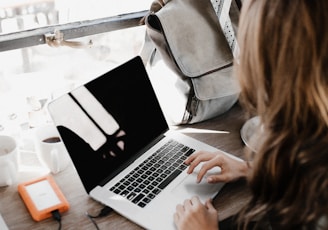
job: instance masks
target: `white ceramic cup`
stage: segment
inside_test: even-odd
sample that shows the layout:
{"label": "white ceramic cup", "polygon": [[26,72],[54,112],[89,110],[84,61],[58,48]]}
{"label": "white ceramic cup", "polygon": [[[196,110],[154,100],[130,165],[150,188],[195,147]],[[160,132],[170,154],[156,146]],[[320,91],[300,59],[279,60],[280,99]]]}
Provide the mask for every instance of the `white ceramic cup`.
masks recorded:
{"label": "white ceramic cup", "polygon": [[14,138],[10,136],[4,135],[0,135],[0,186],[8,186],[13,184],[17,182],[18,174],[18,164],[17,162],[18,148],[17,144]]}
{"label": "white ceramic cup", "polygon": [[35,146],[40,160],[44,165],[48,167],[53,174],[58,173],[63,170],[68,166],[69,162],[69,156],[67,151],[63,143],[60,138],[58,131],[54,125],[46,125],[35,128]]}

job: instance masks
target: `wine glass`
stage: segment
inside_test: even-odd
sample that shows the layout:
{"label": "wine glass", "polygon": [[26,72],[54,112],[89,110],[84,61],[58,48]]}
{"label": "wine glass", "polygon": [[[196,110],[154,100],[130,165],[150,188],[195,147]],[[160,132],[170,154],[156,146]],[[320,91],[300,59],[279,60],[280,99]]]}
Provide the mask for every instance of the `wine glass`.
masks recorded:
{"label": "wine glass", "polygon": [[246,146],[252,150],[253,152],[257,152],[257,149],[259,145],[260,141],[260,139],[263,129],[261,126],[260,116],[254,116],[246,121],[242,127],[240,133],[242,141],[244,142]]}

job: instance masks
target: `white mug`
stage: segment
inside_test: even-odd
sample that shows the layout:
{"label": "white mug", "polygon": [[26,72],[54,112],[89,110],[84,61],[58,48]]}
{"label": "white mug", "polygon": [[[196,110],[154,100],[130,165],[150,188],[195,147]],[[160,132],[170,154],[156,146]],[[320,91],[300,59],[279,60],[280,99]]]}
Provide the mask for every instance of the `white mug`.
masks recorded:
{"label": "white mug", "polygon": [[17,159],[18,149],[17,144],[14,138],[10,136],[4,135],[0,135],[0,186],[8,186],[13,184],[17,182],[18,174],[18,166]]}
{"label": "white mug", "polygon": [[69,156],[65,147],[55,126],[50,124],[35,128],[35,144],[36,148],[40,161],[48,167],[53,174],[58,173],[63,170],[68,166],[69,162]]}

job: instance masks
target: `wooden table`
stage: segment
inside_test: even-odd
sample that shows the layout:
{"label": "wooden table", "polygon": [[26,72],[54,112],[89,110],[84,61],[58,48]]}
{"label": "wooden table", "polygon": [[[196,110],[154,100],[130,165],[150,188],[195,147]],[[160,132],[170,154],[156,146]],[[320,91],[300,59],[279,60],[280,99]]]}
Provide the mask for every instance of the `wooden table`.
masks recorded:
{"label": "wooden table", "polygon": [[[214,119],[204,122],[198,124],[175,127],[178,131],[195,138],[222,150],[243,158],[243,150],[244,146],[240,137],[240,130],[245,120],[243,113],[238,103],[228,112]],[[86,217],[85,212],[96,215],[103,206],[89,197],[85,191],[72,163],[68,168],[53,176],[70,204],[70,210],[62,215],[62,229],[96,229],[90,220]],[[4,219],[10,230],[21,229],[58,229],[58,223],[51,218],[40,222],[36,222],[32,219],[20,197],[17,191],[17,185],[13,185],[6,187],[0,187],[0,212]],[[222,220],[236,213],[242,205],[247,199],[249,194],[244,181],[239,181],[230,184],[226,184],[220,192],[214,202],[215,207],[219,210],[219,218]],[[100,229],[143,229],[115,212],[113,212],[105,217],[95,219]]]}

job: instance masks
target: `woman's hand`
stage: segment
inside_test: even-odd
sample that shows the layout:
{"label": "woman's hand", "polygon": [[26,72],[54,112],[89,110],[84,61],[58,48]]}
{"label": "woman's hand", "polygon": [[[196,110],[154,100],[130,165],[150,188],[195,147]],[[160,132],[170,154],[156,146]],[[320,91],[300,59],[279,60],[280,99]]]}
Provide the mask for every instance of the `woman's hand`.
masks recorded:
{"label": "woman's hand", "polygon": [[212,206],[211,200],[207,200],[203,205],[198,197],[192,197],[192,199],[185,200],[183,204],[177,205],[175,214],[174,215],[174,220],[175,224],[179,230],[200,230],[198,229],[207,230],[218,230],[218,214],[216,209]]}
{"label": "woman's hand", "polygon": [[187,173],[191,174],[197,165],[198,166],[201,162],[204,162],[197,176],[197,182],[199,183],[205,175],[207,171],[217,166],[221,168],[221,172],[219,174],[211,175],[207,177],[207,183],[230,182],[236,180],[247,175],[248,170],[248,166],[246,162],[238,159],[233,158],[221,152],[213,152],[199,151],[189,156],[184,162],[189,165]]}

